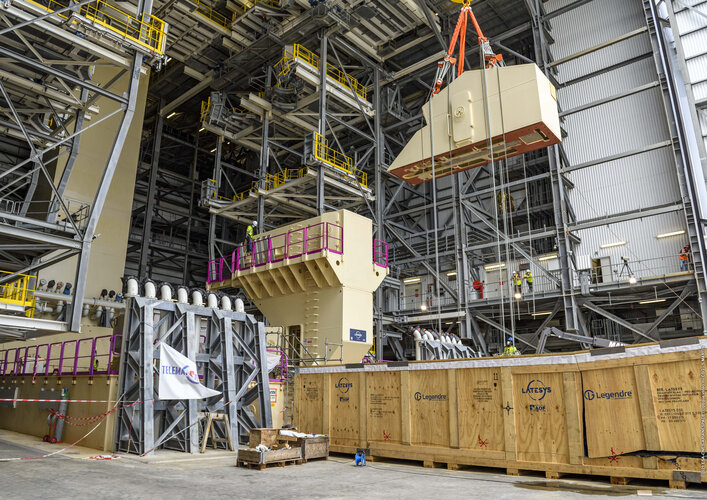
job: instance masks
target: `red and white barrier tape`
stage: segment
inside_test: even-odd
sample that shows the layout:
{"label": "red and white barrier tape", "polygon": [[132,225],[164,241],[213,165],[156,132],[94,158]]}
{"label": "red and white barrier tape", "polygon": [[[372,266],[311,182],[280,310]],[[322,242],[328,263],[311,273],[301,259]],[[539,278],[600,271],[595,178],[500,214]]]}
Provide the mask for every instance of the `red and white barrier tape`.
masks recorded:
{"label": "red and white barrier tape", "polygon": [[58,399],[33,399],[11,398],[0,398],[0,402],[59,402],[82,403],[141,403],[145,401],[131,401],[109,400],[80,400]]}
{"label": "red and white barrier tape", "polygon": [[[55,410],[50,410],[50,413],[63,420],[66,424],[78,427],[90,425],[95,422],[102,419],[119,409],[123,409],[131,407],[139,403],[136,401],[131,404],[119,407],[117,406],[102,414],[86,417],[74,417],[62,414]],[[77,423],[73,421],[83,421],[83,423]]]}

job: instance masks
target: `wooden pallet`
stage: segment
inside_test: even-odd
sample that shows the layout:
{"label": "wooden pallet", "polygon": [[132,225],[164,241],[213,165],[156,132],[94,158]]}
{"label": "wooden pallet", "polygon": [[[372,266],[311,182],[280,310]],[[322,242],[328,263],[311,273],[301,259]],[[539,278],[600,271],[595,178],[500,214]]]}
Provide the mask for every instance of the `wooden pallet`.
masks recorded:
{"label": "wooden pallet", "polygon": [[282,467],[291,464],[300,465],[303,461],[300,448],[286,448],[283,449],[260,452],[255,450],[239,450],[238,456],[237,465],[260,470],[263,470],[269,466],[277,466]]}
{"label": "wooden pallet", "polygon": [[[514,463],[512,467],[503,467],[512,464],[502,462],[469,460],[459,461],[449,461],[440,456],[430,455],[427,460],[416,455],[412,458],[384,450],[373,448],[376,454],[366,455],[366,461],[372,463],[402,463],[421,466],[425,468],[445,469],[453,471],[466,471],[475,472],[505,474],[509,476],[528,476],[543,477],[550,480],[558,480],[563,478],[598,482],[606,479],[612,485],[628,485],[635,481],[666,481],[669,488],[680,489],[686,489],[689,483],[699,483],[699,474],[689,471],[661,469],[656,471],[652,474],[647,474],[645,469],[624,467],[609,469],[602,467],[595,467],[591,473],[583,472],[587,469],[559,467],[554,464],[522,464]],[[332,452],[339,456],[348,456],[353,461],[353,453],[347,446],[345,452],[333,445]]]}

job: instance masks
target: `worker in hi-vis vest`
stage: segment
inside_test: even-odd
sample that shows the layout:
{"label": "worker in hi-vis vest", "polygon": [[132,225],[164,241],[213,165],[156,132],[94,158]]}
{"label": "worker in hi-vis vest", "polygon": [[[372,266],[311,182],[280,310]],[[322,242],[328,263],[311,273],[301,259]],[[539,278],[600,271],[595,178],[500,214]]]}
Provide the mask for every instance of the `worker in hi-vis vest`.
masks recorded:
{"label": "worker in hi-vis vest", "polygon": [[513,338],[509,337],[507,341],[506,346],[504,349],[502,356],[515,356],[520,354],[518,350],[513,344]]}
{"label": "worker in hi-vis vest", "polygon": [[248,253],[252,253],[252,247],[254,231],[254,228],[257,228],[257,221],[254,220],[251,225],[248,225],[246,229],[246,236],[245,238],[247,247],[247,251]]}
{"label": "worker in hi-vis vest", "polygon": [[514,286],[514,292],[518,294],[522,293],[522,280],[520,275],[517,271],[513,273],[512,278],[512,282]]}
{"label": "worker in hi-vis vest", "polygon": [[531,270],[527,269],[525,272],[523,277],[527,283],[529,292],[533,292],[533,274]]}

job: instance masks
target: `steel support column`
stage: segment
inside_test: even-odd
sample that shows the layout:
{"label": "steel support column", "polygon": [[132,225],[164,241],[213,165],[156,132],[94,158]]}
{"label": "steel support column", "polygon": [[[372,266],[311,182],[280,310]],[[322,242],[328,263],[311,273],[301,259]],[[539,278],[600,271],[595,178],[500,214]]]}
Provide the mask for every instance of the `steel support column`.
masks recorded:
{"label": "steel support column", "polygon": [[[326,95],[327,77],[327,60],[328,38],[327,32],[323,31],[321,35],[320,50],[320,67],[319,102],[318,132],[321,136],[321,140],[324,140],[326,132],[327,94]],[[318,168],[316,199],[316,207],[318,215],[322,215],[325,211],[325,195],[324,168],[321,164]]]}
{"label": "steel support column", "polygon": [[91,245],[96,229],[120,155],[134,115],[139,87],[143,55],[137,54],[133,57],[132,70],[129,76],[129,82],[127,96],[127,105],[97,191],[93,201],[83,238],[81,251],[76,271],[74,286],[74,296],[71,309],[70,330],[76,332],[80,331],[81,317],[87,277]]}
{"label": "steel support column", "polygon": [[[164,118],[161,114],[157,114],[154,132],[152,154],[152,159],[150,169],[146,199],[142,239],[142,245],[140,253],[139,268],[139,277],[144,278],[148,276],[148,269],[149,263],[152,222],[155,206],[155,196],[156,184],[159,171],[159,162]],[[162,98],[160,108],[165,104]]]}

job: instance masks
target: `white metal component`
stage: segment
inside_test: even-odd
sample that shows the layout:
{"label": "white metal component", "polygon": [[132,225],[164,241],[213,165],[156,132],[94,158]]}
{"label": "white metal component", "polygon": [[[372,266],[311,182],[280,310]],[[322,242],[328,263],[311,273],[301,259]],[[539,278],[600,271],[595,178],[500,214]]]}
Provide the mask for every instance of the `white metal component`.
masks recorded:
{"label": "white metal component", "polygon": [[138,296],[139,292],[138,283],[137,279],[133,278],[129,278],[127,281],[127,290],[125,296],[128,297],[133,297]]}
{"label": "white metal component", "polygon": [[144,287],[145,297],[148,298],[152,299],[156,298],[156,287],[154,283],[154,282],[149,281],[145,281]]}
{"label": "white metal component", "polygon": [[160,288],[160,300],[168,301],[172,299],[172,290],[170,286],[166,284],[163,284]]}

